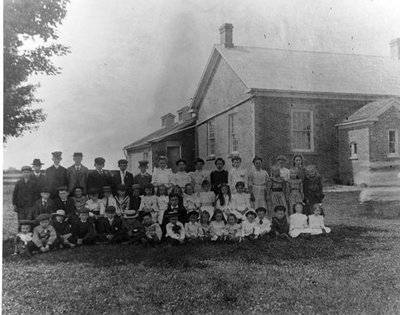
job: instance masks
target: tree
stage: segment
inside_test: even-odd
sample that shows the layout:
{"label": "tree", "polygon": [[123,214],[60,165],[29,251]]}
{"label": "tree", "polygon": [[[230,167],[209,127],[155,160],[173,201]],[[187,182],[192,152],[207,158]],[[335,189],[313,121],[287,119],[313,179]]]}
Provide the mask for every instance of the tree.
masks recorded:
{"label": "tree", "polygon": [[[29,83],[28,78],[34,74],[57,75],[61,69],[53,64],[52,57],[65,55],[69,52],[69,48],[55,42],[58,38],[57,29],[66,15],[66,6],[69,0],[4,0],[4,37],[3,41],[4,59],[4,94],[3,98],[4,110],[4,119],[3,142],[6,142],[9,137],[17,137],[22,135],[24,131],[31,131],[37,129],[39,123],[44,121],[46,117],[42,109],[32,108],[32,105],[41,101],[35,97],[34,93],[39,85]],[[33,48],[26,48],[35,42],[41,43]]]}

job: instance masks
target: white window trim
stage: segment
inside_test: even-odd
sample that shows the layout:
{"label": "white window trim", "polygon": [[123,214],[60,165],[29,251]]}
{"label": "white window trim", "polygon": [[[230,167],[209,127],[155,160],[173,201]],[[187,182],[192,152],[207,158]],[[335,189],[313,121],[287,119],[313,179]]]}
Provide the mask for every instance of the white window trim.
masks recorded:
{"label": "white window trim", "polygon": [[[357,159],[358,159],[358,148],[357,142],[353,141],[350,144],[350,159],[354,160]],[[354,145],[356,145],[357,147],[357,153],[354,153]]]}
{"label": "white window trim", "polygon": [[[208,157],[214,157],[215,155],[216,148],[215,147],[216,143],[215,134],[215,125],[213,120],[209,120],[207,123],[207,153]],[[212,139],[210,137],[210,126],[213,125],[214,131],[214,138],[213,136],[214,144],[214,153],[211,152],[211,141]]]}
{"label": "white window trim", "polygon": [[[229,139],[228,144],[228,152],[230,152],[230,155],[237,154],[238,154],[238,152],[237,150],[233,150],[232,132],[231,124],[232,120],[231,116],[232,117],[234,116],[238,117],[238,112],[234,112],[228,115],[228,135]],[[239,133],[237,131],[236,133],[237,137]],[[239,149],[238,147],[237,149]],[[239,145],[238,146],[239,148]]]}
{"label": "white window trim", "polygon": [[[312,110],[292,109],[291,112],[290,132],[291,137],[290,142],[291,140],[291,146],[292,152],[304,152],[313,153],[314,151],[314,129],[315,131],[314,124],[314,113]],[[310,149],[297,149],[293,148],[293,128],[292,130],[293,122],[293,113],[296,112],[305,112],[310,113],[311,127],[311,131],[310,129],[311,134],[310,143]]]}
{"label": "white window trim", "polygon": [[[389,158],[394,157],[398,157],[400,156],[399,147],[399,139],[398,130],[396,129],[389,129],[387,135],[387,141],[388,139],[387,147],[388,153],[387,155]],[[390,132],[395,132],[395,153],[389,153],[389,136]]]}

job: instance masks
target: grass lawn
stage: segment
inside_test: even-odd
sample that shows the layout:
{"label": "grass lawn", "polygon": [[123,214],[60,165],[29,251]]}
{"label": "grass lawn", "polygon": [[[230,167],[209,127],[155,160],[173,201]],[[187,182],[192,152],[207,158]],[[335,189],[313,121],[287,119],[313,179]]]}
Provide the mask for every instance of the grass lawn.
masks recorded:
{"label": "grass lawn", "polygon": [[[3,314],[99,314],[222,313],[238,314],[242,313],[355,314],[400,314],[400,219],[381,219],[379,215],[386,207],[398,207],[399,205],[376,203],[367,207],[357,205],[358,192],[327,193],[326,202],[326,224],[334,229],[330,237],[320,237],[310,240],[271,241],[262,243],[229,245],[225,244],[146,249],[137,246],[105,245],[54,252],[35,256],[29,259],[11,256],[12,249],[8,241],[4,241],[3,260]],[[11,225],[15,224],[15,214],[10,213],[9,198],[5,191],[4,210],[5,237],[13,233]]]}

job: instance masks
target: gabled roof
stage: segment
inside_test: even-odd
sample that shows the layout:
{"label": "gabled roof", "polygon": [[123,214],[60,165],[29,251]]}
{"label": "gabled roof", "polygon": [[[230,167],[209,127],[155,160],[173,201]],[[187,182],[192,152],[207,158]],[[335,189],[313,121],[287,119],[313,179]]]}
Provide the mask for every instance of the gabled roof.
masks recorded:
{"label": "gabled roof", "polygon": [[218,58],[223,58],[249,90],[325,93],[388,96],[400,96],[400,61],[389,57],[373,56],[319,52],[274,49],[236,46],[232,48],[227,48],[222,45],[215,45],[201,79],[191,105],[193,109],[197,109],[205,93],[214,69],[218,62]]}
{"label": "gabled roof", "polygon": [[379,116],[386,112],[389,108],[396,107],[400,112],[400,98],[390,98],[372,102],[367,104],[358,110],[348,117],[341,123],[336,126],[354,125],[355,124],[371,122],[378,120]]}

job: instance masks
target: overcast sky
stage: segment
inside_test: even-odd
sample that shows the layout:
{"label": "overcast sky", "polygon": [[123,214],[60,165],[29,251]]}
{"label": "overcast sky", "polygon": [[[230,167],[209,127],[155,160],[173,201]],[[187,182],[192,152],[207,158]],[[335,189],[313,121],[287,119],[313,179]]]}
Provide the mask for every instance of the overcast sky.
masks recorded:
{"label": "overcast sky", "polygon": [[33,82],[41,82],[36,96],[44,100],[40,105],[48,116],[46,120],[37,131],[19,138],[10,139],[4,150],[4,168],[21,166],[32,162],[33,158],[40,158],[47,169],[51,164],[50,152],[58,150],[63,152],[63,166],[72,165],[72,152],[81,151],[85,154],[84,164],[92,168],[94,157],[103,156],[106,160],[106,168],[115,169],[117,160],[124,157],[122,147],[161,127],[159,117],[189,104],[214,44],[219,42],[219,26],[227,21],[234,25],[234,45],[303,50],[327,51],[371,55],[389,55],[389,41],[400,36],[400,0],[317,0],[260,0],[256,1],[228,0],[156,0],[71,0],[66,18],[59,30],[59,42],[71,47],[71,54],[54,60],[62,69],[62,74],[54,77],[43,76],[32,78]]}

